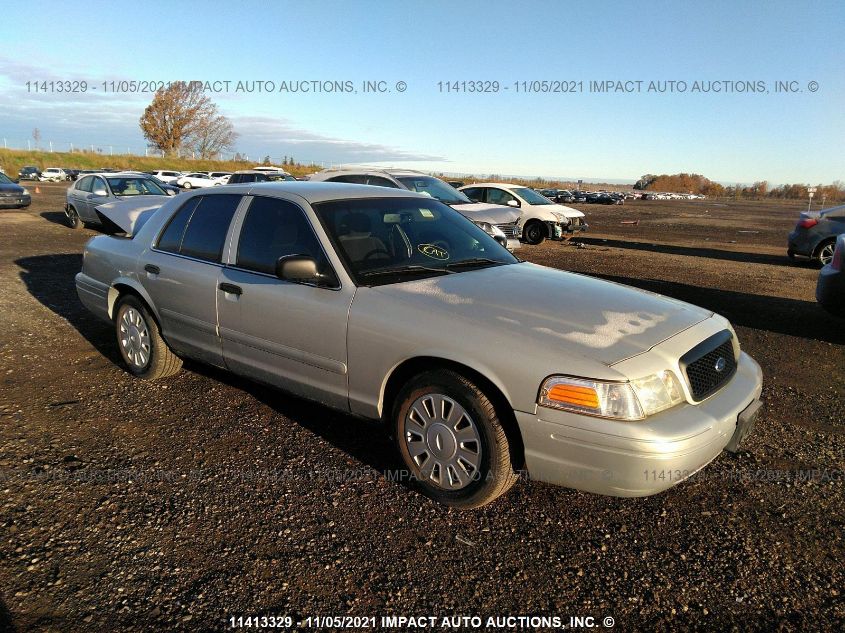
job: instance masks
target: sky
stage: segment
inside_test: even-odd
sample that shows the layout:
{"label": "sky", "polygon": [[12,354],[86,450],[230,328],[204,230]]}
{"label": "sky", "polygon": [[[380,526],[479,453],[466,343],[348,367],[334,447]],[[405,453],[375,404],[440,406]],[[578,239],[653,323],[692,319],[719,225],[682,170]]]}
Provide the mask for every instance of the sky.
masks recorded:
{"label": "sky", "polygon": [[[300,162],[383,164],[440,172],[576,178],[600,181],[633,181],[645,173],[695,172],[720,182],[827,183],[845,179],[845,2],[559,2],[555,1],[379,2],[374,1],[233,3],[229,2],[76,2],[71,12],[64,3],[39,0],[37,14],[24,2],[4,7],[0,33],[0,136],[7,147],[27,147],[37,126],[43,148],[96,147],[107,153],[144,152],[145,142],[137,122],[153,94],[114,93],[110,82],[217,81],[208,94],[240,134],[234,149],[253,158],[292,156]],[[33,82],[87,81],[87,92],[35,92]],[[352,92],[293,90],[313,82],[351,82]],[[469,93],[461,82],[498,82],[498,92]],[[598,92],[592,82],[628,82],[625,92]],[[543,81],[570,92],[526,92],[526,88]],[[380,82],[385,92],[364,92],[364,81]],[[789,82],[790,92],[776,92],[775,82]]]}

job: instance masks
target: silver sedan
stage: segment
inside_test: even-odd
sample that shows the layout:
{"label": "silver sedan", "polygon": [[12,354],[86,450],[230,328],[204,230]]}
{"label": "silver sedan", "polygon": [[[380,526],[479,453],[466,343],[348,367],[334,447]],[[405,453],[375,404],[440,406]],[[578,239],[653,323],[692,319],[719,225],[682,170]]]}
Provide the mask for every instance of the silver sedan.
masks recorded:
{"label": "silver sedan", "polygon": [[203,190],[169,199],[157,210],[122,212],[118,203],[107,212],[131,239],[99,235],[86,244],[83,268],[75,279],[80,300],[95,314],[113,323],[120,352],[130,373],[148,380],[176,374],[184,357],[218,366],[361,417],[383,421],[404,463],[406,479],[436,501],[459,507],[479,507],[508,490],[524,467],[532,478],[601,494],[631,496],[654,494],[690,476],[727,449],[735,451],[751,430],[760,407],[761,373],[725,319],[701,308],[625,286],[520,261],[469,220],[433,198],[407,191],[347,184],[286,182],[239,185]]}

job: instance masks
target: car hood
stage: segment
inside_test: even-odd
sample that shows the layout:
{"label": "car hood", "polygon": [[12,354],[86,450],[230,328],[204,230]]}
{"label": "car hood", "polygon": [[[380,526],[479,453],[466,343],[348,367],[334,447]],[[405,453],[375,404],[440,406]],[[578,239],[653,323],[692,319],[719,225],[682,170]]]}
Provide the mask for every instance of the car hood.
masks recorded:
{"label": "car hood", "polygon": [[492,224],[502,224],[515,222],[519,219],[520,215],[518,211],[512,208],[505,206],[472,202],[474,203],[456,204],[449,205],[463,215],[477,222],[488,222]]}
{"label": "car hood", "polygon": [[96,206],[95,210],[113,222],[130,237],[136,234],[151,215],[167,201],[171,198],[170,196],[146,196],[118,197],[113,201]]}
{"label": "car hood", "polygon": [[[611,282],[527,263],[519,263],[376,287],[372,289],[395,300],[408,303],[421,312],[453,322],[456,318],[464,321],[463,327],[483,328],[493,346],[500,337],[520,337],[525,352],[539,354],[576,353],[609,366],[646,351],[670,337],[712,316],[712,312],[674,299]],[[436,336],[442,336],[443,319],[429,318]]]}
{"label": "car hood", "polygon": [[18,184],[12,183],[0,183],[0,192],[6,193],[19,194],[23,192],[24,188]]}

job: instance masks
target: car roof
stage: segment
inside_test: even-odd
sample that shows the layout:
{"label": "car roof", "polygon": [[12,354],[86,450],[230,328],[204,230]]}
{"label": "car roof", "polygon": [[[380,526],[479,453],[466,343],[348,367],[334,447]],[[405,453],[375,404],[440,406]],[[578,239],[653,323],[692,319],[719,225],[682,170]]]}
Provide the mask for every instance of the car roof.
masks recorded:
{"label": "car roof", "polygon": [[486,182],[482,183],[473,183],[460,188],[462,189],[472,187],[484,186],[489,187],[517,188],[529,188],[525,186],[512,183]]}
{"label": "car roof", "polygon": [[[214,188],[214,193],[265,193],[269,195],[276,193],[284,193],[297,195],[310,203],[316,203],[335,200],[371,198],[418,198],[428,200],[433,200],[430,196],[402,189],[398,189],[369,185],[329,182],[289,181],[246,183]],[[198,190],[197,194],[202,195],[202,190]]]}

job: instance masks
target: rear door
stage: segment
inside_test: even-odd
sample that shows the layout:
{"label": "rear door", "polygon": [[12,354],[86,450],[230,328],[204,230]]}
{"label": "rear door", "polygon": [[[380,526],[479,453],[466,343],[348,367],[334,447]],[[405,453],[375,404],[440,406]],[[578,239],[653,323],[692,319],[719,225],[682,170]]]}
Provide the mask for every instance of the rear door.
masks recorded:
{"label": "rear door", "polygon": [[208,195],[191,197],[173,215],[151,249],[145,251],[139,259],[138,275],[157,308],[163,336],[175,350],[212,365],[223,366],[221,345],[217,328],[217,285],[231,224],[243,196],[235,194]]}
{"label": "rear door", "polygon": [[99,176],[92,176],[90,190],[83,193],[80,202],[80,206],[76,208],[80,217],[83,221],[100,223],[100,219],[94,210],[95,206],[107,202],[109,197],[109,190],[105,179]]}
{"label": "rear door", "polygon": [[279,279],[275,274],[276,261],[281,257],[291,255],[309,255],[317,261],[319,270],[330,278],[337,279],[322,245],[304,208],[288,200],[255,195],[246,210],[238,238],[229,255],[229,264],[221,272],[217,301],[225,364],[233,371],[282,388],[302,396],[344,409],[348,407],[346,336],[347,318],[355,287],[342,287],[338,284],[296,283]]}

